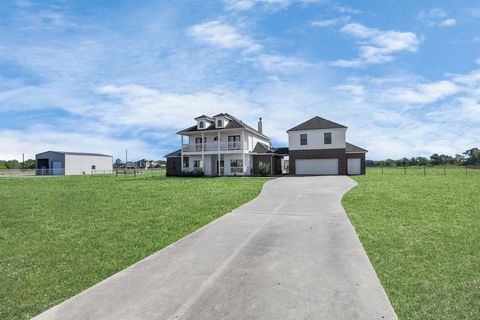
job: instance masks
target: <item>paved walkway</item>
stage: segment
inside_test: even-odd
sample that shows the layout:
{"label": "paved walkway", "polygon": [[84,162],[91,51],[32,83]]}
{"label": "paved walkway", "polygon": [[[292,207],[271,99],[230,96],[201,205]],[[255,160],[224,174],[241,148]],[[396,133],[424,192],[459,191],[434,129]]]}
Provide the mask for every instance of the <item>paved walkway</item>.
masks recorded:
{"label": "paved walkway", "polygon": [[395,314],[364,251],[340,203],[342,195],[356,184],[348,177],[333,177],[287,177],[273,180],[267,183],[259,197],[192,234],[45,312],[34,319],[195,319],[199,320],[230,319],[262,319],[275,320],[296,319],[356,320],[397,319]]}

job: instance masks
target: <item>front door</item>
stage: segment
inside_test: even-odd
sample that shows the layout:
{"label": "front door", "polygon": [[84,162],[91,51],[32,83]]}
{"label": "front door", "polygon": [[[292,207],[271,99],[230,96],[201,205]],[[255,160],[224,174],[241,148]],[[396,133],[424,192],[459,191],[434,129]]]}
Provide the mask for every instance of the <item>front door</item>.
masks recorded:
{"label": "front door", "polygon": [[[217,159],[216,164],[217,164],[216,168],[216,171],[217,175],[224,175],[224,160],[218,161]],[[220,168],[219,166],[220,164]]]}

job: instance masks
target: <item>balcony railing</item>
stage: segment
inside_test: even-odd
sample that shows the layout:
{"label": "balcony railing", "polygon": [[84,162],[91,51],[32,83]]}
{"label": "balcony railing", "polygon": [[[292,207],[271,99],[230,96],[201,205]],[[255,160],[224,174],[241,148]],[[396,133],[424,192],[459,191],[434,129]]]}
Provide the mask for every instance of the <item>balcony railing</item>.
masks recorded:
{"label": "balcony railing", "polygon": [[242,150],[243,146],[242,142],[238,141],[237,142],[219,143],[208,143],[184,144],[182,148],[184,152],[201,152],[202,150],[202,144],[203,146],[203,151],[227,151]]}

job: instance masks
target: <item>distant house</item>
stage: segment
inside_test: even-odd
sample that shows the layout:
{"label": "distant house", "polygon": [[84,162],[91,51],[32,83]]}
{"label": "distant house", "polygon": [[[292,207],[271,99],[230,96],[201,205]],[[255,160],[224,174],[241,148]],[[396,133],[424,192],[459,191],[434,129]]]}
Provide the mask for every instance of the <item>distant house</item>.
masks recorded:
{"label": "distant house", "polygon": [[323,118],[317,116],[292,128],[287,131],[289,139],[289,170],[291,174],[310,175],[354,175],[365,174],[365,155],[369,151],[346,142],[346,135],[347,127]]}
{"label": "distant house", "polygon": [[51,151],[45,151],[47,152],[40,153],[35,156],[36,160],[35,166],[37,175],[73,175],[107,173],[111,173],[113,168],[112,161],[112,156],[103,154],[73,152]]}
{"label": "distant house", "polygon": [[258,174],[258,165],[261,161],[268,165],[272,174],[282,174],[282,161],[283,155],[280,150],[271,147],[271,139],[262,132],[262,121],[260,117],[257,129],[255,129],[228,113],[221,113],[211,117],[204,115],[195,118],[196,124],[177,133],[181,136],[180,149],[165,156],[167,160],[167,175],[179,175],[183,172],[196,172],[200,171],[209,176],[237,175],[242,176]]}

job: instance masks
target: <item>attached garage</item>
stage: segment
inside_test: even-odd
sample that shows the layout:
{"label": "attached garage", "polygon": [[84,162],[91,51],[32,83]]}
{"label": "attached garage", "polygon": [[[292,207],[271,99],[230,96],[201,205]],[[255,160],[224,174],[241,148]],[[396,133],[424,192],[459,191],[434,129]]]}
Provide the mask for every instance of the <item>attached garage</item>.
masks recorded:
{"label": "attached garage", "polygon": [[339,163],[338,159],[295,159],[295,166],[296,174],[303,175],[339,175]]}
{"label": "attached garage", "polygon": [[349,158],[351,159],[347,159],[347,174],[350,175],[360,175],[361,173],[361,159],[359,158]]}

